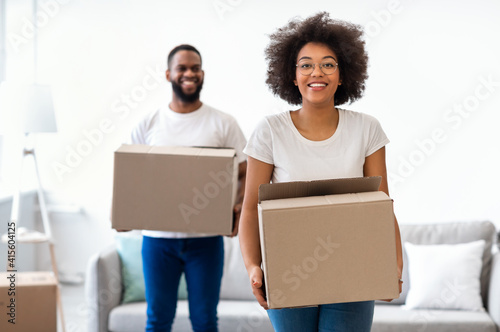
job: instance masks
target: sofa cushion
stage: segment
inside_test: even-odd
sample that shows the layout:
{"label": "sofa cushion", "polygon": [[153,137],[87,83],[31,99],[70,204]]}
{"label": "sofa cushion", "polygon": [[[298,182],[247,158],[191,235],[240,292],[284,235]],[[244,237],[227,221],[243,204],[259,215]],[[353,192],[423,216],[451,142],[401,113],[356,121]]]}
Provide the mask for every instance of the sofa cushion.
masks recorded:
{"label": "sofa cushion", "polygon": [[405,309],[456,309],[478,311],[484,310],[480,290],[480,276],[482,264],[482,256],[484,248],[484,239],[472,242],[459,244],[417,245],[406,242],[404,245],[408,258],[409,277],[412,283],[407,296]]}
{"label": "sofa cushion", "polygon": [[119,305],[115,307],[110,311],[108,319],[108,330],[111,332],[122,332],[145,331],[146,321],[146,314],[147,306],[146,302],[133,302]]}
{"label": "sofa cushion", "polygon": [[[244,332],[256,331],[263,332],[273,332],[272,326],[265,310],[255,301],[229,301],[221,301],[218,306],[219,328],[219,332],[233,332],[237,331]],[[138,302],[120,305],[112,310],[109,317],[109,331],[114,332],[131,332],[144,331],[146,323],[146,302]],[[176,315],[172,329],[172,332],[183,332],[192,330],[189,318],[188,304],[186,300],[179,300],[177,306],[177,310]]]}
{"label": "sofa cushion", "polygon": [[142,242],[142,236],[135,234],[121,233],[117,233],[115,237],[116,248],[121,262],[121,267],[123,287],[122,302],[125,303],[140,301],[145,301],[145,287],[142,266],[141,250]]}
{"label": "sofa cushion", "polygon": [[[372,332],[421,332],[425,331],[440,332],[468,332],[472,331],[491,332],[496,332],[495,324],[486,312],[478,312],[454,310],[405,310],[400,306],[381,304],[376,304]],[[219,326],[219,332],[249,332],[253,331],[266,332],[273,332],[272,326],[265,311],[254,301],[221,301],[218,306]],[[144,331],[146,323],[146,302],[135,302],[121,305],[113,309],[110,314],[108,327],[110,332],[129,332]],[[172,331],[176,332],[191,331],[187,300],[179,300],[177,308],[177,312]]]}
{"label": "sofa cushion", "polygon": [[[483,239],[485,243],[482,259],[481,279],[481,294],[484,306],[486,304],[491,266],[491,249],[496,237],[496,232],[495,227],[491,222],[485,221],[479,221],[477,222],[459,222],[435,224],[400,224],[402,243],[409,242],[415,244],[453,244],[470,242]],[[405,251],[403,249],[403,259],[404,263],[403,274],[403,278],[404,282],[401,296],[397,299],[391,302],[391,304],[401,304],[405,303],[407,294],[411,283],[408,273],[408,259]]]}
{"label": "sofa cushion", "polygon": [[[117,233],[115,237],[115,242],[117,251],[120,258],[123,288],[122,303],[145,301],[145,284],[142,266],[142,256],[141,252],[142,248],[142,236],[140,232],[132,231],[133,232]],[[187,289],[184,274],[181,277],[178,290],[178,299],[187,299]]]}
{"label": "sofa cushion", "polygon": [[371,332],[433,332],[469,332],[473,331],[490,332],[497,332],[495,324],[489,316],[487,312],[466,311],[458,310],[427,310],[423,309],[405,310],[401,306],[382,304],[375,305],[374,320]]}

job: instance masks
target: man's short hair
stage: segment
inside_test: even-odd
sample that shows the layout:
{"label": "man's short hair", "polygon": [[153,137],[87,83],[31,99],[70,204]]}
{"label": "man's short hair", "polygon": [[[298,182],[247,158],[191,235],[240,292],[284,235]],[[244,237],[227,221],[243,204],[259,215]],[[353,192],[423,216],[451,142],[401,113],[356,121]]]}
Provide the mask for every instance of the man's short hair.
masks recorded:
{"label": "man's short hair", "polygon": [[167,60],[167,64],[168,68],[170,68],[170,64],[172,59],[176,53],[183,50],[192,51],[198,54],[200,58],[200,62],[201,60],[201,55],[199,51],[193,46],[188,44],[181,44],[172,49],[169,54]]}

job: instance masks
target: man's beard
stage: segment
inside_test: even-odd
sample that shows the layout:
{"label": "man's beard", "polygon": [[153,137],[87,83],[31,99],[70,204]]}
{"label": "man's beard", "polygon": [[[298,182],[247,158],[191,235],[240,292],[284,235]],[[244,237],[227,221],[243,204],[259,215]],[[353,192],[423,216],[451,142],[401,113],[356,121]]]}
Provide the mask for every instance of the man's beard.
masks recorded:
{"label": "man's beard", "polygon": [[203,85],[203,80],[201,83],[197,88],[195,92],[191,94],[186,94],[182,89],[182,87],[175,82],[171,82],[174,94],[183,102],[188,103],[192,103],[198,101],[200,97],[200,93]]}

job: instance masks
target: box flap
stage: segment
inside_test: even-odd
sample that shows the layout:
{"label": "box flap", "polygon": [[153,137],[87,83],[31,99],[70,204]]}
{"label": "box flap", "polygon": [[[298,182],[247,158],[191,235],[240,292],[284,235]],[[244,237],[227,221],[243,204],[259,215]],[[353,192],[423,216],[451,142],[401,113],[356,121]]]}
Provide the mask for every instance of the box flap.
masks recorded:
{"label": "box flap", "polygon": [[374,177],[369,177],[347,178],[309,181],[284,182],[280,183],[264,184],[259,186],[259,203],[266,200],[270,200],[286,198],[304,197],[311,196],[321,196],[338,194],[357,193],[363,192],[378,191],[382,179],[379,175]]}
{"label": "box flap", "polygon": [[114,152],[117,153],[147,153],[151,148],[151,146],[138,144],[123,144]]}
{"label": "box flap", "polygon": [[289,210],[294,209],[299,209],[307,207],[316,207],[332,205],[363,204],[385,201],[392,202],[392,199],[387,196],[383,191],[372,191],[370,192],[340,194],[320,196],[296,197],[292,198],[268,200],[260,202],[260,206],[262,210],[278,210],[285,209]]}
{"label": "box flap", "polygon": [[11,284],[11,280],[7,277],[14,275],[14,279],[17,286],[47,286],[55,286],[57,283],[55,276],[52,272],[44,271],[32,271],[28,272],[19,272],[15,273],[9,272],[2,272],[0,280],[0,287],[5,287]]}

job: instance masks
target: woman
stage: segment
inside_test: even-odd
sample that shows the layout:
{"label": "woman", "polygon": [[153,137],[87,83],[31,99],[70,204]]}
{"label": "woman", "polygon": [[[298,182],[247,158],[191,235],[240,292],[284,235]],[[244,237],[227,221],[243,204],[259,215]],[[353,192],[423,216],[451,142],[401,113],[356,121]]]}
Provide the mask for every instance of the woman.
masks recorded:
{"label": "woman", "polygon": [[[362,96],[367,75],[367,61],[361,29],[356,25],[330,19],[327,13],[320,13],[302,21],[294,20],[271,36],[271,41],[265,53],[269,64],[267,83],[273,92],[289,103],[302,106],[297,110],[285,112],[267,117],[260,122],[251,137],[244,151],[248,156],[248,163],[245,196],[240,223],[240,245],[254,294],[261,306],[268,309],[263,284],[257,210],[258,190],[259,184],[281,182],[369,176],[382,176],[381,190],[388,194],[387,176],[385,160],[385,145],[389,142],[378,121],[371,116],[338,108],[341,104],[354,101]],[[268,314],[275,330],[279,332],[338,331],[370,331],[373,315],[374,301],[320,305],[316,307],[268,310]],[[402,252],[398,225],[395,219],[399,278],[402,270]]]}

